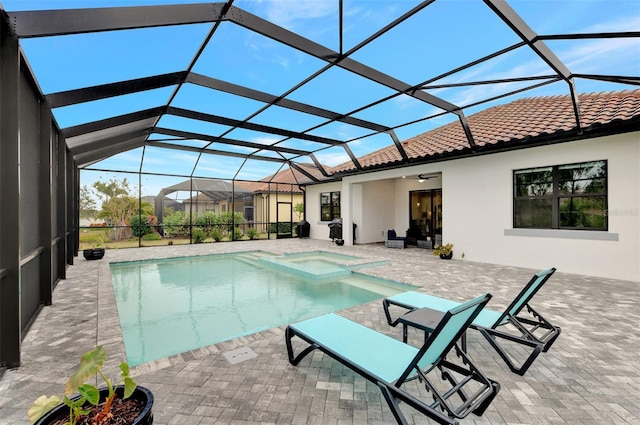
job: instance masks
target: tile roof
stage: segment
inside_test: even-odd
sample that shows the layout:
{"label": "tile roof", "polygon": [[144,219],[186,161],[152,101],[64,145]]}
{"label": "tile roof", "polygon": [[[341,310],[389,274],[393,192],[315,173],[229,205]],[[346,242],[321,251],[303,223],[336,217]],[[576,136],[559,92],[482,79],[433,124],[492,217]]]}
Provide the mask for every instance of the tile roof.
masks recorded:
{"label": "tile roof", "polygon": [[[527,98],[523,98],[507,104],[492,107],[467,117],[468,124],[478,149],[488,149],[494,146],[520,146],[524,143],[534,143],[538,141],[564,138],[571,135],[577,136],[576,122],[570,95]],[[581,118],[582,129],[584,133],[611,124],[633,120],[640,123],[640,89],[623,91],[583,94],[578,96]],[[406,140],[401,143],[410,160],[418,161],[425,158],[450,157],[458,151],[472,152],[459,120]],[[363,168],[401,164],[402,159],[394,144],[366,155],[358,159]],[[335,173],[354,171],[355,167],[350,161],[334,167],[331,171]],[[640,125],[635,129],[640,130]]]}
{"label": "tile roof", "polygon": [[[295,168],[287,168],[256,182],[236,181],[235,183],[246,189],[256,192],[261,192],[276,191],[276,185],[273,183],[282,183],[287,186],[278,186],[277,192],[285,192],[302,193],[302,190],[297,185],[302,184],[311,183],[313,180]],[[298,163],[296,165],[319,180],[323,178],[323,176],[318,168],[314,164]],[[268,186],[271,182],[271,187]]]}

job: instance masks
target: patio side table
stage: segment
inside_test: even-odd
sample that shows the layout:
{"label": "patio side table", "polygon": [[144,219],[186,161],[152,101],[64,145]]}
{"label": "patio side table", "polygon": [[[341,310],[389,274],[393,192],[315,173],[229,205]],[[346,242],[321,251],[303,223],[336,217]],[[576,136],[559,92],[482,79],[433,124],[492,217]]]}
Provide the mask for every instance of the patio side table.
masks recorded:
{"label": "patio side table", "polygon": [[[425,331],[425,341],[427,340],[430,334],[437,326],[445,314],[440,311],[427,308],[420,308],[406,313],[398,318],[398,322],[403,324],[403,342],[407,344],[407,328],[410,326]],[[466,330],[460,338],[461,347],[462,351],[466,352]]]}

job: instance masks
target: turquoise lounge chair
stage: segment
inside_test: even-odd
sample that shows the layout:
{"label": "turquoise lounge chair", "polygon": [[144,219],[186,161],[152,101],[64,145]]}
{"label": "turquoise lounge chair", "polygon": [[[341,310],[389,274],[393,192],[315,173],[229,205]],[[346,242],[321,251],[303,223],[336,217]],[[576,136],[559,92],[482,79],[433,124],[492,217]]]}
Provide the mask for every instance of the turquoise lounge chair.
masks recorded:
{"label": "turquoise lounge chair", "polygon": [[[519,375],[524,375],[538,355],[548,350],[559,336],[561,331],[560,327],[554,326],[546,320],[528,304],[532,298],[557,269],[551,268],[535,274],[505,311],[501,313],[485,309],[473,320],[470,327],[478,330],[489,342],[508,366],[511,371]],[[459,305],[458,302],[413,291],[409,291],[384,299],[383,306],[388,322],[391,326],[395,326],[399,323],[398,318],[392,319],[390,309],[391,305],[401,307],[403,311],[427,308],[444,312]],[[520,363],[507,351],[507,347],[500,344],[498,339],[504,339],[527,347],[528,355]],[[505,331],[507,325],[511,325],[511,332]],[[466,351],[464,336],[462,342],[462,348]],[[526,312],[522,311],[526,305]]]}
{"label": "turquoise lounge chair", "polygon": [[[466,417],[471,412],[481,416],[500,389],[499,384],[483,375],[475,366],[471,360],[455,343],[492,296],[486,293],[447,312],[422,346],[417,348],[385,335],[335,314],[328,314],[290,325],[286,329],[285,335],[289,361],[294,366],[315,349],[320,350],[370,381],[378,385],[398,424],[407,424],[406,418],[400,409],[401,401],[442,424],[458,424],[457,419]],[[428,404],[406,390],[405,382],[419,378],[433,398],[433,402]],[[292,340],[295,336],[309,344],[295,357]],[[454,346],[456,355],[449,354],[450,359],[445,358]]]}

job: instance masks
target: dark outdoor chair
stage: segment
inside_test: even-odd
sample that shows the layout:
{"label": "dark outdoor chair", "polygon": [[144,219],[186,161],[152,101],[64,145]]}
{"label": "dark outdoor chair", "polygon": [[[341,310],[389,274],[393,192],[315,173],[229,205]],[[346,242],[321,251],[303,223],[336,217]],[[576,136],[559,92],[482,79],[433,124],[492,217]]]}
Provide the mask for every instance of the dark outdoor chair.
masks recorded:
{"label": "dark outdoor chair", "polygon": [[[489,342],[508,366],[511,371],[519,375],[524,375],[535,359],[542,353],[548,351],[560,334],[560,327],[554,326],[542,317],[529,303],[532,298],[556,270],[555,267],[536,273],[503,313],[486,309],[482,311],[472,323],[470,327],[479,331]],[[413,310],[421,308],[427,308],[444,312],[460,304],[458,302],[413,291],[409,291],[384,299],[383,306],[388,323],[394,327],[399,323],[398,318],[392,320],[390,306],[400,307],[404,310]],[[518,366],[514,353],[507,352],[507,347],[500,344],[498,339],[501,339],[527,347],[528,356]],[[466,351],[465,342],[463,336],[462,348]],[[526,305],[526,312],[522,311]],[[506,331],[507,326],[511,332]]]}
{"label": "dark outdoor chair", "polygon": [[385,242],[385,246],[388,248],[397,248],[404,249],[407,245],[406,238],[397,236],[396,231],[392,229],[387,231],[387,239]]}
{"label": "dark outdoor chair", "polygon": [[[499,384],[483,375],[468,356],[455,343],[492,296],[486,294],[458,306],[444,314],[441,320],[421,347],[417,348],[366,327],[335,314],[325,315],[290,325],[286,328],[285,337],[289,361],[294,366],[313,350],[318,349],[378,386],[382,392],[397,422],[402,425],[407,423],[399,404],[403,402],[441,424],[458,424],[457,419],[464,418],[470,413],[482,415],[500,389]],[[428,403],[418,398],[417,391],[409,392],[405,383],[417,378],[424,384],[434,402]],[[292,341],[295,336],[309,344],[295,357]]]}

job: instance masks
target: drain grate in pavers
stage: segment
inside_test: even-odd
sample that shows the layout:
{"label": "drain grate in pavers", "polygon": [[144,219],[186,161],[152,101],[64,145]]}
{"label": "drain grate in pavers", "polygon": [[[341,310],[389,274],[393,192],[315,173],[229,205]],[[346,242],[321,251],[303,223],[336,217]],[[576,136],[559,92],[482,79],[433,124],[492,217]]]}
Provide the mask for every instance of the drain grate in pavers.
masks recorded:
{"label": "drain grate in pavers", "polygon": [[237,364],[253,358],[257,357],[256,353],[248,347],[241,347],[234,350],[223,353],[224,357],[232,364]]}

